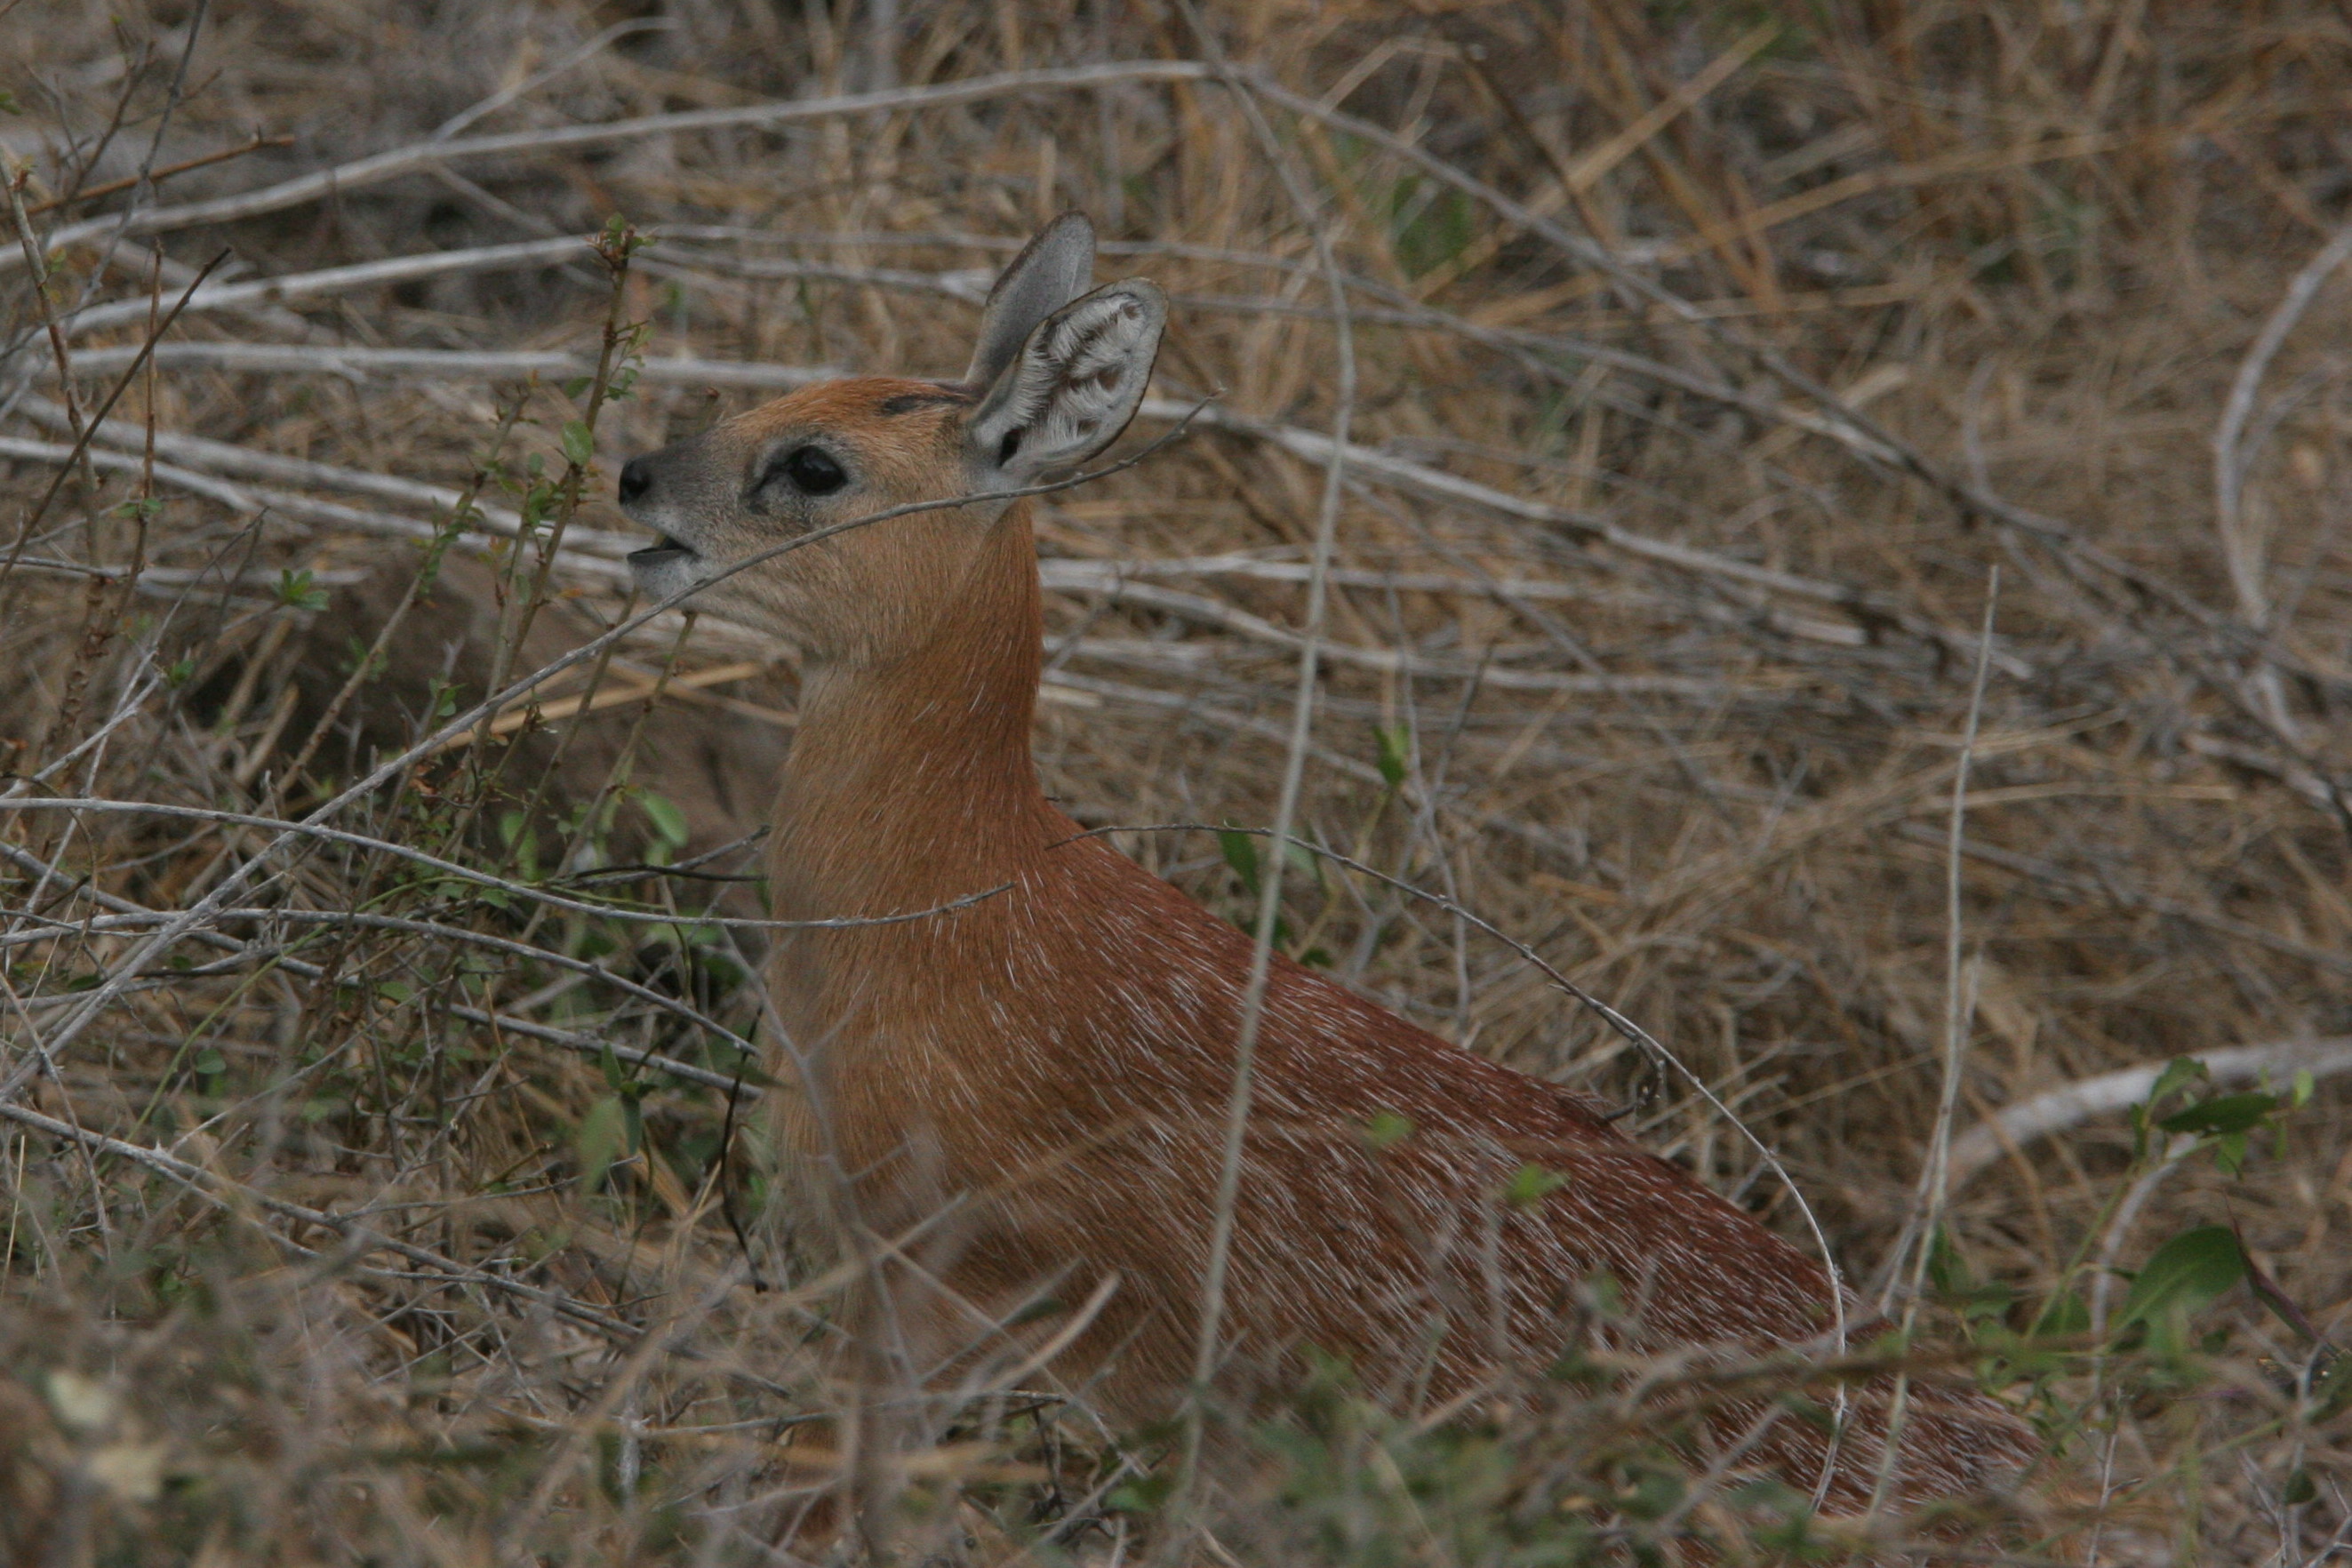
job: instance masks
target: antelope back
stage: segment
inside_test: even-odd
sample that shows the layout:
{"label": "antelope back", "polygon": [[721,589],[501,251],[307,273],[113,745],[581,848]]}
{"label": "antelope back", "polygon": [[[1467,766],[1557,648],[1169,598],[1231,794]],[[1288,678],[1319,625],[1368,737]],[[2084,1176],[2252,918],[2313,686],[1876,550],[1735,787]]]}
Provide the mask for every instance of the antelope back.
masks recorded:
{"label": "antelope back", "polygon": [[[1163,1414],[1190,1379],[1254,949],[1248,936],[1078,828],[1041,794],[1029,750],[1041,632],[1036,570],[1019,491],[1103,449],[1137,409],[1165,321],[1164,299],[1146,281],[1091,288],[1092,233],[1075,215],[1051,225],[1007,269],[990,300],[962,381],[845,380],[800,392],[625,467],[623,504],[664,538],[632,559],[650,593],[685,591],[802,646],[809,665],[768,849],[773,912],[805,924],[780,937],[766,973],[805,1100],[786,1119],[805,1166],[828,1172],[850,1226],[889,1240],[893,1331],[912,1382],[1017,1342],[1016,1321],[1062,1347],[1055,1366],[1128,1418]],[[1611,1335],[1631,1348],[1690,1352],[1818,1345],[1849,1301],[1817,1261],[1625,1136],[1596,1100],[1478,1058],[1277,953],[1258,1011],[1253,1103],[1221,1325],[1242,1349],[1228,1382],[1295,1372],[1307,1349],[1349,1356],[1370,1385],[1447,1399],[1569,1350],[1577,1291],[1612,1279],[1633,1304]],[[1904,1488],[1957,1491],[1995,1476],[2031,1449],[2012,1419],[1969,1390],[1916,1384],[1906,1427]],[[1832,1500],[1867,1500],[1885,1399],[1866,1390]],[[1789,1421],[1754,1452],[1808,1489],[1832,1460],[1820,1433]],[[1048,1301],[1096,1303],[1075,1320],[1035,1315]]]}

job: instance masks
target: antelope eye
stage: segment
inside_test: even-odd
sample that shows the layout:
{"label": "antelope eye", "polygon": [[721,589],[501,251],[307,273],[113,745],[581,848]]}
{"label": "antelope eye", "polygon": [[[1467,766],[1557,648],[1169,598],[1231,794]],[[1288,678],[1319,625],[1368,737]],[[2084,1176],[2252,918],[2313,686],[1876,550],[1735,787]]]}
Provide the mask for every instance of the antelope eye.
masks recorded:
{"label": "antelope eye", "polygon": [[805,495],[821,496],[837,491],[848,482],[847,472],[835,458],[820,447],[805,444],[795,448],[769,468],[769,477],[780,474],[798,490]]}

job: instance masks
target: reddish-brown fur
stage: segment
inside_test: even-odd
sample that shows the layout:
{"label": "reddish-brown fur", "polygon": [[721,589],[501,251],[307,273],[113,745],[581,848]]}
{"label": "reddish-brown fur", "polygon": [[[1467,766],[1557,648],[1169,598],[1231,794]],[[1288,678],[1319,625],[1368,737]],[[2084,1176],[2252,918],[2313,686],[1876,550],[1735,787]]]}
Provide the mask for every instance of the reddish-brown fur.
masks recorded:
{"label": "reddish-brown fur", "polygon": [[[989,1342],[986,1321],[1046,1292],[1068,1305],[1116,1277],[1107,1305],[1054,1367],[1121,1417],[1164,1415],[1189,1379],[1250,944],[1247,937],[1081,829],[1042,795],[1029,746],[1041,659],[1040,593],[1026,503],[896,519],[780,557],[732,589],[731,614],[789,630],[809,651],[798,734],[782,779],[768,858],[774,914],[784,921],[893,916],[1005,888],[972,905],[904,923],[786,933],[768,972],[774,1007],[809,1076],[788,1110],[789,1144],[805,1168],[835,1173],[835,1216],[873,1237],[920,1231],[889,1291],[915,1371],[948,1365],[955,1344]],[[1225,1316],[1236,1393],[1296,1372],[1307,1347],[1346,1356],[1373,1390],[1440,1401],[1507,1370],[1536,1371],[1571,1345],[1579,1285],[1603,1269],[1617,1282],[1629,1315],[1601,1331],[1628,1348],[1820,1346],[1830,1330],[1832,1285],[1819,1263],[1616,1131],[1592,1099],[1488,1062],[1277,956],[1266,996]],[[961,398],[883,412],[929,384],[861,380],[803,391],[662,456],[685,487],[816,431],[874,479],[842,515],[961,491]],[[1912,1390],[1896,1491],[1914,1498],[1998,1483],[2031,1452],[2021,1425],[1975,1392],[1931,1381]],[[1832,1506],[1858,1507],[1877,1472],[1885,1390],[1863,1389],[1837,1460]],[[1827,1454],[1821,1432],[1793,1418],[1775,1426],[1757,1458],[1809,1492]],[[702,537],[721,558],[775,540],[741,517],[714,521]],[[1530,1163],[1565,1179],[1539,1200],[1514,1207],[1497,1194]],[[1397,1116],[1410,1134],[1375,1149],[1367,1126]],[[1756,1412],[1741,1405],[1717,1422],[1727,1437]]]}

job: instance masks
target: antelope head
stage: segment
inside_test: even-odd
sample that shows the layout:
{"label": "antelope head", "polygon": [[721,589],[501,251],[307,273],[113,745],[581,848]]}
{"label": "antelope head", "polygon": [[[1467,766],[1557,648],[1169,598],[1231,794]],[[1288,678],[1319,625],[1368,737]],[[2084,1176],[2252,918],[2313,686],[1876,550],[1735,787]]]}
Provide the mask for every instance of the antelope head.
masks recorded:
{"label": "antelope head", "polygon": [[[790,640],[818,663],[880,664],[920,642],[960,597],[984,542],[1015,510],[1006,495],[1098,453],[1122,432],[1142,400],[1167,317],[1164,295],[1150,281],[1133,279],[1091,289],[1094,232],[1084,216],[1070,212],[1048,226],[1006,267],[989,297],[970,365],[960,382],[857,377],[810,386],[625,465],[617,491],[625,513],[662,538],[628,557],[642,592],[662,598],[703,584],[689,603]],[[942,505],[886,519],[757,560],[790,542],[838,524],[929,500]]]}

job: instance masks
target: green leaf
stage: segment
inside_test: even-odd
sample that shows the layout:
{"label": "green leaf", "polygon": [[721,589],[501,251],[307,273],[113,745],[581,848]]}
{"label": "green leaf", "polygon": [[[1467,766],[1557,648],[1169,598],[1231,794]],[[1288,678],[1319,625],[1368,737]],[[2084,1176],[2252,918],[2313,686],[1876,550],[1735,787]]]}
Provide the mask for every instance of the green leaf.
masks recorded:
{"label": "green leaf", "polygon": [[656,243],[656,237],[636,230],[622,214],[615,213],[609,216],[594,246],[609,265],[614,261],[624,261],[639,250]]}
{"label": "green leaf", "polygon": [[2189,1084],[2208,1076],[2208,1069],[2202,1062],[2193,1058],[2181,1057],[2170,1061],[2158,1077],[2145,1103],[2151,1107]]}
{"label": "green leaf", "polygon": [[1645,1469],[1637,1472],[1633,1487],[1618,1498],[1617,1504],[1624,1512],[1639,1519],[1660,1519],[1682,1501],[1686,1487],[1683,1478],[1668,1469]]}
{"label": "green leaf", "polygon": [[1623,1289],[1612,1272],[1605,1268],[1597,1268],[1585,1277],[1576,1293],[1585,1306],[1603,1321],[1612,1322],[1622,1321],[1626,1313]]}
{"label": "green leaf", "polygon": [[2244,1278],[2247,1264],[2236,1236],[2225,1226],[2204,1226],[2181,1233],[2161,1246],[2141,1268],[2115,1323],[2117,1331],[2137,1321],[2152,1321],[2175,1311],[2186,1315],[2204,1309]]}
{"label": "green leaf", "polygon": [[1239,829],[1226,828],[1218,830],[1217,837],[1223,858],[1239,878],[1245,890],[1253,896],[1260,889],[1258,848],[1254,836]]}
{"label": "green leaf", "polygon": [[567,397],[576,400],[586,392],[593,383],[593,377],[585,374],[568,378],[561,384],[562,389]]}
{"label": "green leaf", "polygon": [[564,423],[561,432],[561,447],[566,459],[575,467],[584,468],[589,466],[593,455],[593,435],[584,422],[575,420]]}
{"label": "green leaf", "polygon": [[621,1096],[609,1096],[596,1100],[582,1121],[576,1139],[576,1152],[580,1165],[582,1191],[593,1193],[601,1188],[614,1161],[624,1152],[628,1135],[627,1121]]}
{"label": "green leaf", "polygon": [[1115,1488],[1104,1498],[1105,1506],[1117,1511],[1143,1514],[1153,1512],[1166,1501],[1173,1489],[1173,1470],[1143,1475]]}
{"label": "green leaf", "polygon": [[1286,862],[1290,869],[1312,879],[1320,887],[1323,874],[1323,859],[1306,845],[1296,838],[1286,838],[1284,843]]}
{"label": "green leaf", "polygon": [[1375,733],[1378,749],[1377,767],[1381,777],[1391,790],[1401,787],[1409,770],[1411,735],[1405,725],[1376,725]]}
{"label": "green leaf", "polygon": [[1974,1280],[1964,1262],[1950,1247],[1948,1234],[1939,1226],[1933,1233],[1929,1242],[1927,1269],[1928,1281],[1937,1296],[1946,1298],[1967,1292],[1974,1288]]}
{"label": "green leaf", "polygon": [[1408,274],[1416,278],[1456,258],[1472,240],[1475,209],[1465,196],[1453,188],[1424,184],[1418,176],[1407,175],[1391,189],[1391,201],[1394,220],[1394,252]]}
{"label": "green leaf", "polygon": [[201,1076],[213,1076],[226,1072],[227,1064],[220,1050],[208,1047],[200,1052],[195,1060],[195,1071]]}
{"label": "green leaf", "polygon": [[1409,1118],[1395,1110],[1382,1110],[1371,1117],[1365,1125],[1363,1134],[1366,1144],[1376,1152],[1384,1151],[1393,1147],[1409,1138],[1413,1131],[1413,1124]]}
{"label": "green leaf", "polygon": [[2079,1293],[2070,1289],[2053,1295],[2044,1307],[2029,1331],[2029,1338],[2070,1338],[2086,1333],[2090,1325],[2089,1312]]}
{"label": "green leaf", "polygon": [[280,603],[290,607],[314,611],[325,608],[328,603],[327,594],[313,585],[313,574],[308,569],[281,569],[277,593]]}
{"label": "green leaf", "polygon": [[2158,1126],[2170,1132],[2222,1135],[2243,1133],[2259,1125],[2281,1106],[2279,1099],[2267,1093],[2251,1092],[2221,1097],[2196,1104],[2159,1120]]}
{"label": "green leaf", "polygon": [[12,93],[0,89],[0,113],[20,115],[26,112]]}
{"label": "green leaf", "polygon": [[1545,1197],[1569,1184],[1565,1175],[1531,1163],[1522,1165],[1505,1185],[1501,1194],[1502,1201],[1512,1208],[1531,1209]]}
{"label": "green leaf", "polygon": [[680,808],[662,795],[648,790],[640,794],[640,805],[659,838],[674,849],[685,847],[689,836],[688,819]]}

